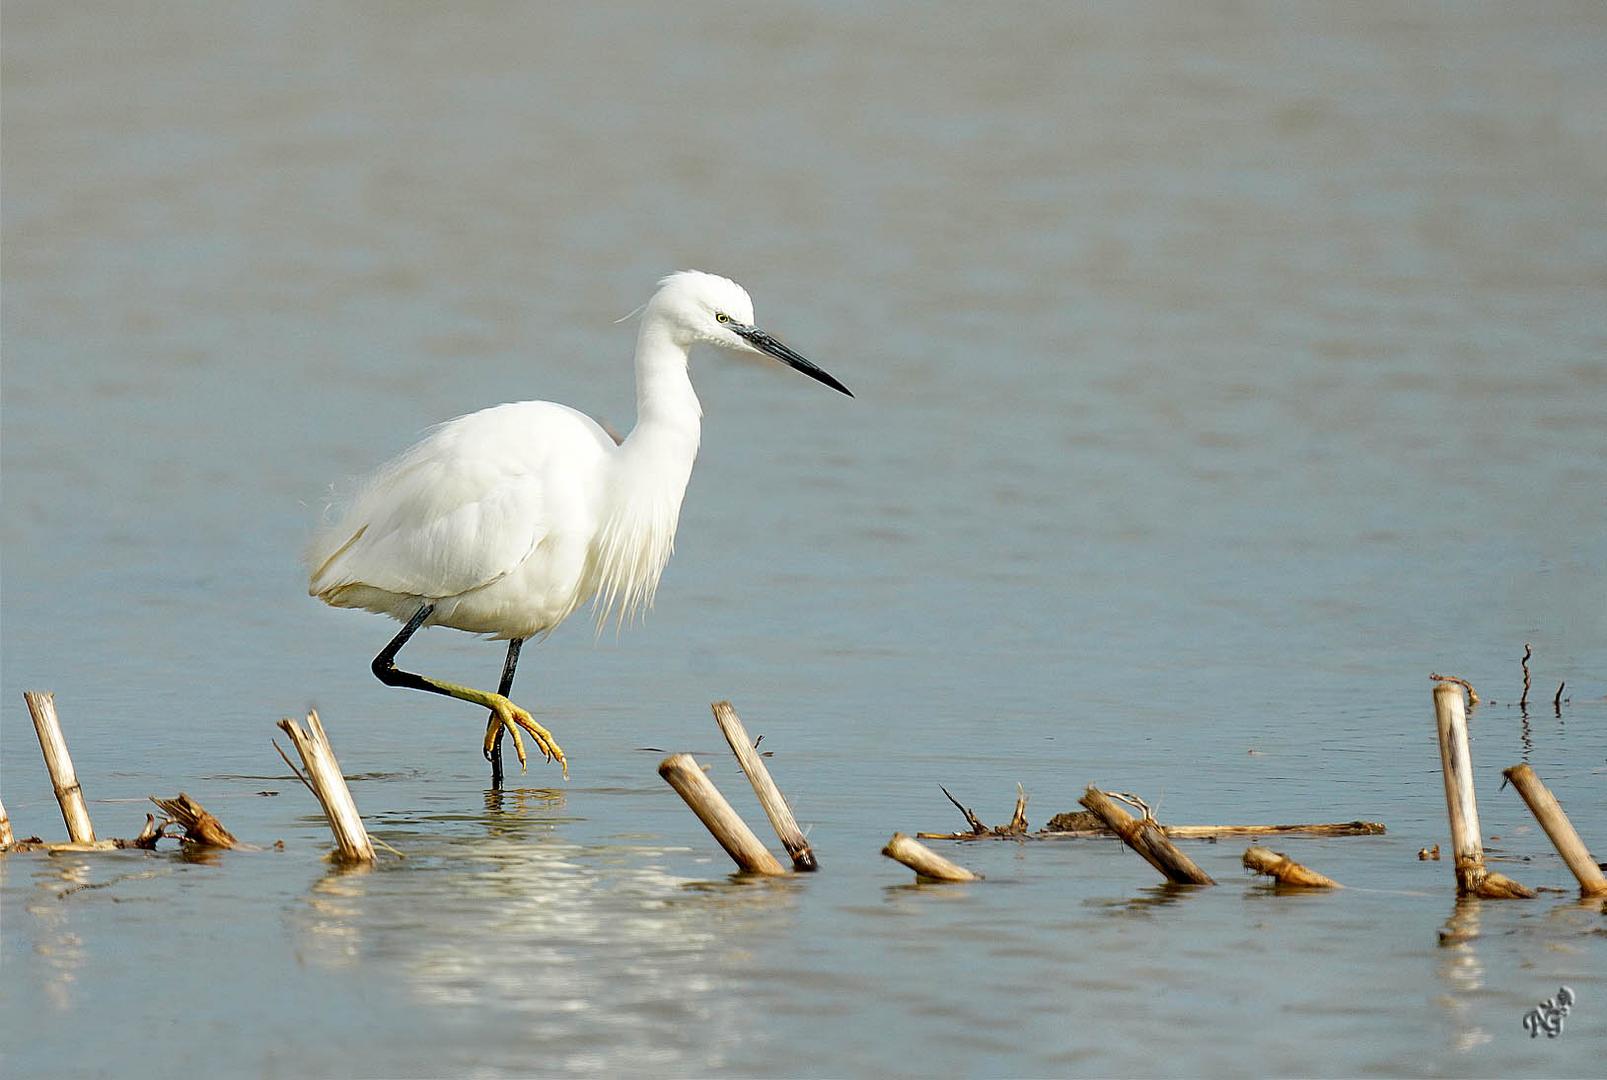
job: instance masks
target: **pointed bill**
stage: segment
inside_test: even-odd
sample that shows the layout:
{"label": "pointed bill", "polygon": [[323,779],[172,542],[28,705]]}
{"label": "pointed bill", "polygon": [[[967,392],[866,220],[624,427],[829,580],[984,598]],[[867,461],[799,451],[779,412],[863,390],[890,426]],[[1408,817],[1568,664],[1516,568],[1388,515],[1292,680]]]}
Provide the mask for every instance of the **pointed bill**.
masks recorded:
{"label": "pointed bill", "polygon": [[759,328],[732,322],[729,328],[760,351],[781,361],[810,377],[850,397],[854,396],[850,390],[824,370]]}

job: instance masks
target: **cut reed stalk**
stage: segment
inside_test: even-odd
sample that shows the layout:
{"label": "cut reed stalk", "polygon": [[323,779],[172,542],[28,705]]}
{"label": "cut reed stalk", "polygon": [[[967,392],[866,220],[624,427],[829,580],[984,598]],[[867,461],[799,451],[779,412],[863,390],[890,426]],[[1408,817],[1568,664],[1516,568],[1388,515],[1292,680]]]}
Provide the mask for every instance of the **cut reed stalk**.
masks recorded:
{"label": "cut reed stalk", "polygon": [[711,706],[716,721],[734,753],[780,840],[790,857],[796,871],[816,871],[818,863],[806,838],[748,734],[740,718],[729,701],[718,701]]}
{"label": "cut reed stalk", "polygon": [[1554,845],[1559,854],[1579,883],[1582,898],[1607,896],[1607,879],[1553,794],[1528,764],[1518,764],[1506,769],[1503,774],[1517,790]]}
{"label": "cut reed stalk", "polygon": [[1452,859],[1459,895],[1475,895],[1487,898],[1532,898],[1536,893],[1517,882],[1485,867],[1475,793],[1463,696],[1459,688],[1449,683],[1438,683],[1434,688],[1433,697],[1452,844]]}
{"label": "cut reed stalk", "polygon": [[[310,710],[306,716],[307,730],[303,730],[292,718],[282,719],[277,725],[291,738],[306,768],[306,774],[296,773],[313,793],[323,809],[337,845],[336,859],[343,862],[370,863],[376,860],[375,851],[316,710]],[[281,755],[295,772],[295,767],[280,749]]]}
{"label": "cut reed stalk", "polygon": [[96,839],[81,787],[76,775],[54,705],[53,692],[24,691],[24,698],[33,721],[56,797],[61,809],[71,842],[78,844],[93,844]]}
{"label": "cut reed stalk", "polygon": [[981,880],[982,876],[947,859],[905,834],[895,832],[881,853],[914,871],[920,879],[941,882],[959,883]]}
{"label": "cut reed stalk", "polygon": [[1319,888],[1343,888],[1338,882],[1308,868],[1284,855],[1259,846],[1250,846],[1244,854],[1242,860],[1245,867],[1257,873],[1272,877],[1281,884]]}
{"label": "cut reed stalk", "polygon": [[0,805],[0,850],[8,849],[15,843],[15,839],[9,817],[2,802]]}
{"label": "cut reed stalk", "polygon": [[1085,808],[1094,813],[1131,848],[1171,881],[1180,884],[1215,885],[1214,880],[1170,841],[1159,824],[1152,817],[1136,818],[1129,814],[1099,788],[1091,785],[1079,801]]}
{"label": "cut reed stalk", "polygon": [[691,755],[680,753],[665,758],[659,767],[659,773],[680,796],[742,871],[772,876],[783,875],[787,872],[752,831],[708,778]]}

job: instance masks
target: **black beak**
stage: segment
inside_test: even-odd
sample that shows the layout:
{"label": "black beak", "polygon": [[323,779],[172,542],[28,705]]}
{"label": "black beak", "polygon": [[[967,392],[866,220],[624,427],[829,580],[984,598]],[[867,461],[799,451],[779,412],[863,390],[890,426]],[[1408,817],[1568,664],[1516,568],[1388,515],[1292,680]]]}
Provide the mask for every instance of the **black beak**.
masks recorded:
{"label": "black beak", "polygon": [[806,375],[852,398],[852,392],[831,375],[759,328],[731,322],[729,328],[761,351],[783,362]]}

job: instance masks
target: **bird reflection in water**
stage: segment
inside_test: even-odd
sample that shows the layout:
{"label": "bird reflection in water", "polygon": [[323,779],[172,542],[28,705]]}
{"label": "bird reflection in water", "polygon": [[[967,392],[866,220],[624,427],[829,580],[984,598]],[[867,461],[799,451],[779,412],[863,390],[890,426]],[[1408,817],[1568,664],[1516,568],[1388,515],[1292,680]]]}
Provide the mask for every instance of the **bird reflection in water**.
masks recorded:
{"label": "bird reflection in water", "polygon": [[576,844],[547,829],[563,798],[540,791],[505,791],[477,837],[418,836],[405,843],[407,864],[359,875],[333,870],[315,882],[308,899],[303,941],[309,961],[372,969],[372,977],[404,983],[429,1008],[459,1010],[479,1053],[507,1056],[502,1063],[478,1057],[480,1066],[526,1069],[538,1054],[544,1071],[666,1071],[722,1042],[751,1048],[755,1033],[741,1017],[749,976],[795,911],[800,886],[790,881],[757,881],[736,875],[722,881],[693,881],[668,872],[666,863],[685,859],[685,850],[638,844]]}

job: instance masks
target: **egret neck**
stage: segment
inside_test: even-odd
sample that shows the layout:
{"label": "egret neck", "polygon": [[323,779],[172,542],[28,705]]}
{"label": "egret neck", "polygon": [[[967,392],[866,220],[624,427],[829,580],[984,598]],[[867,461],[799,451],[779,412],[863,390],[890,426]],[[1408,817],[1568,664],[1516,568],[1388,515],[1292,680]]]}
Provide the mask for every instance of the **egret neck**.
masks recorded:
{"label": "egret neck", "polygon": [[641,326],[636,353],[637,395],[637,423],[615,457],[604,519],[597,541],[596,560],[598,583],[596,610],[599,630],[612,612],[620,625],[651,604],[660,576],[672,552],[680,510],[700,441],[702,408],[689,379],[690,342],[679,338],[672,328],[651,306]]}

